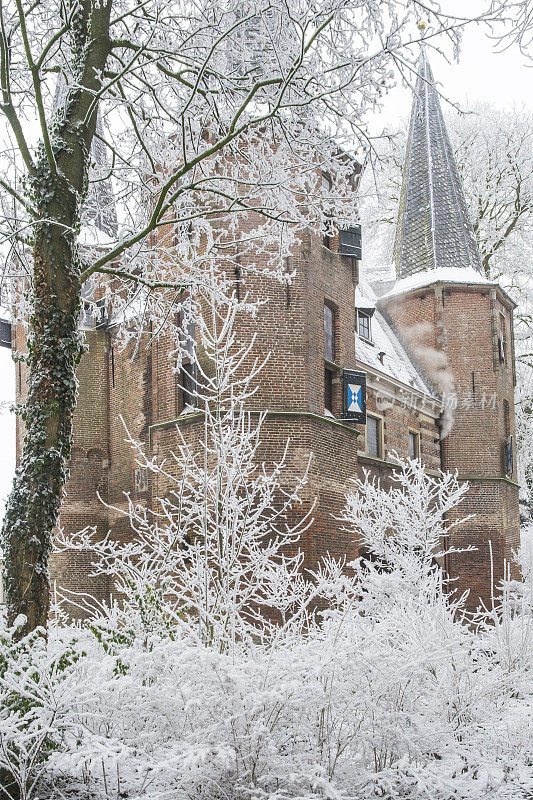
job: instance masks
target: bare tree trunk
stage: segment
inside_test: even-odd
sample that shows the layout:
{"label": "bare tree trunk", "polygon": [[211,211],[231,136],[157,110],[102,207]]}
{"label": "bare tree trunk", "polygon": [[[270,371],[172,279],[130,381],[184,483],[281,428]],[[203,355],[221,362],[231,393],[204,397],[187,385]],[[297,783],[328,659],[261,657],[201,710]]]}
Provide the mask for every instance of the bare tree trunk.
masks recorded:
{"label": "bare tree trunk", "polygon": [[32,307],[28,345],[28,396],[22,412],[26,430],[21,461],[17,468],[3,524],[4,581],[9,624],[23,613],[27,620],[17,633],[18,639],[39,626],[46,627],[49,608],[49,578],[48,565],[53,530],[57,523],[68,467],[72,437],[72,422],[77,393],[76,370],[82,351],[78,334],[78,320],[81,292],[81,264],[76,242],[81,202],[86,191],[91,145],[96,125],[97,105],[94,101],[110,49],[109,23],[112,1],[92,4],[89,0],[82,0],[74,31],[74,52],[79,54],[76,87],[69,92],[50,136],[50,147],[43,146],[30,181],[34,204],[40,213],[34,229]]}

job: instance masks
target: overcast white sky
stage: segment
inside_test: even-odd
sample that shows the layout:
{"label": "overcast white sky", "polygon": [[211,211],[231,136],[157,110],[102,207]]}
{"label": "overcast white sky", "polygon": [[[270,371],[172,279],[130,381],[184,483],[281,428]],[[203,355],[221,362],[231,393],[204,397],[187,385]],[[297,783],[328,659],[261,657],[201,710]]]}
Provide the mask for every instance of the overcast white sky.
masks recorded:
{"label": "overcast white sky", "polygon": [[[478,30],[473,28],[465,33],[459,63],[448,64],[438,53],[430,56],[435,79],[441,84],[441,92],[453,102],[465,105],[481,101],[494,104],[502,108],[524,107],[533,112],[533,94],[532,90],[533,66],[529,67],[516,49],[496,54],[492,43]],[[15,428],[13,416],[3,404],[13,403],[15,390],[15,370],[8,350],[0,347],[0,519],[3,515],[5,499],[9,490],[14,468],[15,442]],[[376,128],[386,126],[393,130],[398,121],[409,113],[411,97],[408,89],[397,87],[384,100],[383,107],[376,119]],[[449,0],[444,5],[447,11],[457,10],[465,0]],[[468,2],[468,11],[473,12]],[[371,247],[371,243],[366,243],[366,248]]]}

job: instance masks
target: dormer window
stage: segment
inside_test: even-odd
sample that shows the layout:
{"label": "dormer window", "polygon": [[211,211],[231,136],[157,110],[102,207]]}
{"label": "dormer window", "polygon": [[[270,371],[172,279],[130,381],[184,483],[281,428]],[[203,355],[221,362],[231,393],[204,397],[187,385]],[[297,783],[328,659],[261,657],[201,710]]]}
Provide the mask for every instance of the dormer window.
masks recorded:
{"label": "dormer window", "polygon": [[371,321],[371,315],[365,311],[359,310],[357,312],[357,332],[360,338],[368,342],[372,342]]}
{"label": "dormer window", "polygon": [[356,225],[339,231],[339,252],[343,255],[349,256],[358,260],[361,260],[362,256],[362,248],[361,225]]}

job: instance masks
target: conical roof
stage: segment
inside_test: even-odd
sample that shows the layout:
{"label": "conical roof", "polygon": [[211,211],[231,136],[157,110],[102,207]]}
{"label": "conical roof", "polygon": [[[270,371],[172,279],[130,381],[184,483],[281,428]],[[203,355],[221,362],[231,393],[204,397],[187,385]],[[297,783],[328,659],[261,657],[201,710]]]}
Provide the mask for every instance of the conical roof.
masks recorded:
{"label": "conical roof", "polygon": [[403,278],[427,271],[444,268],[472,268],[482,273],[481,261],[473,228],[470,222],[462,186],[450,141],[445,126],[439,97],[425,50],[422,44],[405,161],[395,244],[395,260],[398,277]]}
{"label": "conical roof", "polygon": [[92,142],[91,149],[92,165],[89,172],[90,186],[82,210],[82,225],[93,225],[101,231],[111,237],[116,236],[118,228],[116,205],[110,174],[110,167],[104,142],[104,129],[100,113],[98,113],[96,128],[96,135]]}

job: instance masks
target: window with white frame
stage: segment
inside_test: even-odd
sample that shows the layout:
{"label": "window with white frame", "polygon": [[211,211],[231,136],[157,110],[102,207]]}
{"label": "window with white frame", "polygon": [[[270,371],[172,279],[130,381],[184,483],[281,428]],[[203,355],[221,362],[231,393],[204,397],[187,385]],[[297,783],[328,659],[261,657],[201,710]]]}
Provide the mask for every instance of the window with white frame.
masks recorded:
{"label": "window with white frame", "polygon": [[372,456],[380,458],[382,457],[382,443],[383,423],[381,418],[368,414],[367,413],[366,424],[366,454]]}
{"label": "window with white frame", "polygon": [[360,337],[366,341],[370,342],[372,341],[371,322],[371,316],[366,312],[358,309],[357,314],[357,332]]}

